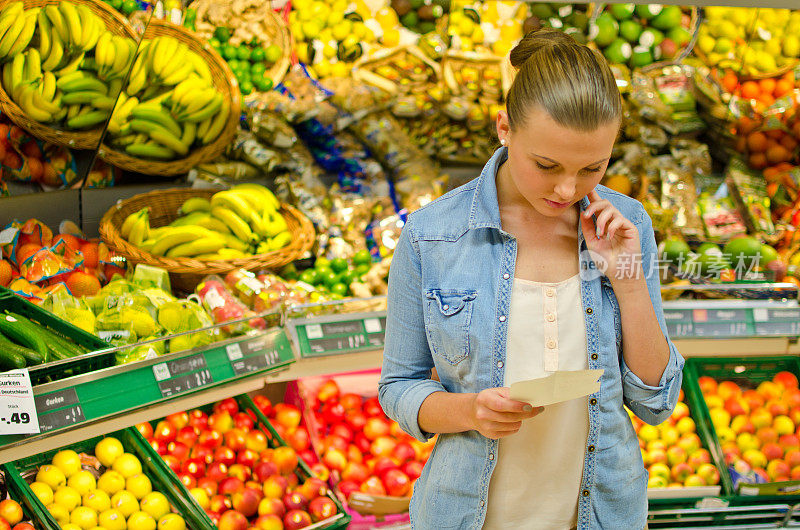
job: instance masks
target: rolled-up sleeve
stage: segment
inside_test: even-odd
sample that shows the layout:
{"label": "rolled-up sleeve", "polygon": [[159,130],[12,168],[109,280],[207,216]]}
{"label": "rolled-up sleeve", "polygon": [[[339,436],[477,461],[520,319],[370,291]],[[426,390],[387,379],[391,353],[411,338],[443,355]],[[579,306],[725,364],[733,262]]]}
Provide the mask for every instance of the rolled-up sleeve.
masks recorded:
{"label": "rolled-up sleeve", "polygon": [[669,360],[657,386],[647,385],[633,372],[626,365],[623,356],[620,354],[624,400],[626,405],[640,418],[648,424],[656,425],[666,420],[672,412],[677,402],[682,382],[682,372],[684,360],[668,335],[662,307],[657,249],[651,221],[647,213],[643,211],[640,232],[643,271],[646,276],[649,293],[657,319],[669,347]]}
{"label": "rolled-up sleeve", "polygon": [[418,422],[418,414],[423,401],[432,393],[445,390],[441,383],[431,379],[431,371],[434,366],[425,331],[422,291],[422,273],[419,249],[414,238],[411,217],[403,229],[393,256],[389,277],[387,318],[382,370],[379,385],[379,399],[385,413],[397,422],[406,433],[421,441],[429,440],[434,434],[421,431]]}

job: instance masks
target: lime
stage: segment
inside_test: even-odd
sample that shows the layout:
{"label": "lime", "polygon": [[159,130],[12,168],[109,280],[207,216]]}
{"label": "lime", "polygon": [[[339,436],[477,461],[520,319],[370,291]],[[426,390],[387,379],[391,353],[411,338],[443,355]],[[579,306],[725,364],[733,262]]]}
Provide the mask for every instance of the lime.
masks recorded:
{"label": "lime", "polygon": [[236,55],[239,60],[244,61],[249,61],[251,52],[249,48],[244,45],[239,45],[236,51]]}
{"label": "lime", "polygon": [[265,92],[270,91],[273,87],[273,83],[271,78],[263,76],[265,77],[256,78],[255,83],[256,88],[260,91]]}
{"label": "lime", "polygon": [[265,49],[261,47],[256,47],[252,50],[250,58],[252,62],[263,62],[266,56]]}
{"label": "lime", "polygon": [[747,267],[758,266],[762,247],[760,241],[753,237],[747,236],[741,236],[733,239],[726,244],[723,251],[727,256],[734,268],[741,267]]}
{"label": "lime", "polygon": [[228,61],[227,61],[231,71],[236,72],[240,67],[241,66],[241,62],[237,59],[232,59]]}
{"label": "lime", "polygon": [[371,265],[372,261],[371,255],[369,251],[365,249],[361,249],[355,253],[352,259],[354,265],[369,264]]}
{"label": "lime", "polygon": [[321,257],[317,258],[314,265],[315,269],[320,270],[318,269],[330,268],[331,262],[330,260],[324,257]]}
{"label": "lime", "polygon": [[302,282],[313,285],[316,283],[317,273],[316,269],[305,269],[299,276],[299,280]]}
{"label": "lime", "polygon": [[138,10],[138,3],[134,0],[124,0],[121,5],[121,12],[127,16]]}
{"label": "lime", "polygon": [[340,257],[332,260],[330,266],[333,271],[339,273],[346,270],[349,267],[346,259]]}
{"label": "lime", "polygon": [[364,264],[360,264],[355,267],[355,271],[357,275],[359,278],[361,277],[370,271],[370,265]]}
{"label": "lime", "polygon": [[663,243],[662,254],[665,259],[673,263],[677,263],[681,261],[685,261],[689,257],[690,248],[683,239],[677,238],[669,238]]}
{"label": "lime", "polygon": [[237,50],[235,46],[228,44],[226,44],[221,51],[222,56],[227,60],[231,60],[237,58]]}
{"label": "lime", "polygon": [[323,284],[329,288],[337,282],[338,278],[335,272],[329,269],[327,271],[318,275],[318,284]]}
{"label": "lime", "polygon": [[262,76],[266,70],[266,68],[263,62],[255,62],[249,66],[250,71],[252,76],[254,77],[258,76]]}
{"label": "lime", "polygon": [[119,11],[121,10],[123,1],[121,0],[109,0],[109,5],[115,9]]}
{"label": "lime", "polygon": [[220,42],[226,42],[230,39],[231,35],[230,30],[226,27],[217,27],[214,32],[214,37]]}
{"label": "lime", "polygon": [[354,269],[349,271],[346,274],[346,280],[342,280],[347,285],[349,285],[355,281],[359,281],[360,280],[360,276]]}
{"label": "lime", "polygon": [[330,287],[330,291],[332,294],[344,296],[348,293],[348,286],[343,283],[336,283]]}
{"label": "lime", "polygon": [[222,45],[220,41],[215,38],[209,39],[209,43],[215,50],[219,50]]}
{"label": "lime", "polygon": [[282,54],[282,49],[278,46],[273,44],[268,46],[265,50],[265,55],[264,59],[269,63],[275,63],[281,58]]}
{"label": "lime", "polygon": [[252,83],[249,79],[240,83],[240,90],[243,95],[248,95],[252,92],[254,87]]}

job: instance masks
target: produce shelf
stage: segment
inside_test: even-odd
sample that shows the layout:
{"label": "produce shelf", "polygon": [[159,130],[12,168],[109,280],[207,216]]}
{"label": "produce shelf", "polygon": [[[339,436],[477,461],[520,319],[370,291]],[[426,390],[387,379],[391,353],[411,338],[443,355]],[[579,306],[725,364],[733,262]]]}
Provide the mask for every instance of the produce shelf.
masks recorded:
{"label": "produce shelf", "polygon": [[386,318],[386,311],[379,312],[335,314],[304,318],[293,318],[287,320],[287,329],[292,339],[300,358],[313,358],[379,349],[383,348],[385,336]]}

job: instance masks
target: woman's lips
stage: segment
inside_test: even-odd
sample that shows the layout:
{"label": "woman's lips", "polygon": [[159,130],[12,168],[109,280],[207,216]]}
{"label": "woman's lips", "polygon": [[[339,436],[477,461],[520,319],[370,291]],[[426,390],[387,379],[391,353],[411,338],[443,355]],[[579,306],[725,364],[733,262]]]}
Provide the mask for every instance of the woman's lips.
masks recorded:
{"label": "woman's lips", "polygon": [[545,199],[546,203],[550,206],[554,208],[565,208],[569,206],[571,204],[568,202],[558,202]]}

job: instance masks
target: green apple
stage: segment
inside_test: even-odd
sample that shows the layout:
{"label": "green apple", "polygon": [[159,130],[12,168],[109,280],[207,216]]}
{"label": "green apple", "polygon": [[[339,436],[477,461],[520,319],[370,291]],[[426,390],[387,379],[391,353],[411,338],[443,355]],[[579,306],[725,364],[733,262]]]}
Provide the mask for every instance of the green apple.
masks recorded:
{"label": "green apple", "polygon": [[630,44],[622,39],[616,39],[604,50],[604,54],[609,62],[613,64],[624,64],[631,58],[632,52],[632,48]]}
{"label": "green apple", "polygon": [[619,35],[629,43],[637,43],[644,28],[637,22],[633,20],[625,20],[620,23]]}
{"label": "green apple", "polygon": [[622,3],[620,4],[612,4],[607,8],[611,14],[616,20],[621,21],[629,19],[634,15],[635,5],[631,3]]}

